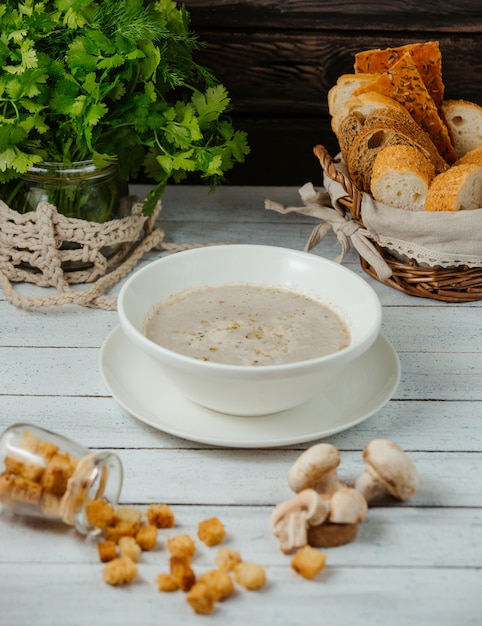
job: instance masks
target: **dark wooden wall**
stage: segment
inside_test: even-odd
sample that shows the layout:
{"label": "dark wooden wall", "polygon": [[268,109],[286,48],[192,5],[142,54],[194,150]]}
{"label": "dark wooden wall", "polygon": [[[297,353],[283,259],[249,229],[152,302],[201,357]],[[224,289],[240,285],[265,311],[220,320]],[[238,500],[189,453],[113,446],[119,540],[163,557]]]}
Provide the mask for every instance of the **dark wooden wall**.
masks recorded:
{"label": "dark wooden wall", "polygon": [[318,183],[321,178],[320,169],[312,153],[313,144],[322,143],[334,154],[338,148],[332,132],[327,111],[327,92],[341,74],[353,72],[353,53],[368,48],[395,46],[418,41],[439,40],[443,58],[443,72],[447,98],[463,98],[482,104],[482,0],[387,0],[354,2],[343,0],[184,0],[185,5],[191,16],[191,28],[206,45],[199,53],[198,60],[211,68],[230,93],[233,107],[231,115],[236,127],[247,131],[252,151],[245,164],[237,165],[228,175],[230,184],[275,185],[301,185],[308,181]]}

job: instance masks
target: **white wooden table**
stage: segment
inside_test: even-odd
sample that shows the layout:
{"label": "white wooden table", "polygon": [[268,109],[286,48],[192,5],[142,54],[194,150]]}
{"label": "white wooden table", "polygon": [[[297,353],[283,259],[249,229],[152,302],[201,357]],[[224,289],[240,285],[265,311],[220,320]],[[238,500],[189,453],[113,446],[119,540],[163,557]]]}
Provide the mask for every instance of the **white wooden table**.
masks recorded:
{"label": "white wooden table", "polygon": [[[312,582],[299,577],[290,567],[290,558],[280,552],[277,539],[267,531],[272,506],[291,495],[285,478],[291,463],[313,442],[282,448],[243,449],[208,446],[167,435],[126,414],[112,398],[99,373],[99,348],[117,324],[117,313],[71,306],[30,312],[13,307],[0,293],[0,429],[19,421],[28,421],[66,435],[95,450],[113,450],[120,456],[126,473],[120,502],[145,509],[150,502],[169,502],[176,516],[176,528],[161,533],[160,548],[142,555],[137,582],[122,589],[105,585],[94,542],[81,537],[72,529],[0,516],[0,625],[5,626],[143,626],[208,623],[261,626],[314,624],[341,625],[481,625],[482,617],[482,305],[478,303],[452,305],[407,296],[369,279],[361,270],[353,251],[344,263],[372,283],[384,306],[383,332],[400,355],[401,381],[389,404],[358,426],[326,439],[341,450],[340,476],[350,483],[364,467],[360,451],[375,436],[393,439],[412,456],[421,476],[420,490],[404,505],[390,501],[371,509],[354,542],[342,547],[327,549],[327,566]],[[296,188],[220,188],[214,195],[199,187],[171,187],[166,191],[161,219],[168,242],[185,243],[226,241],[280,245],[302,250],[314,222],[296,215],[283,216],[264,210],[264,198],[300,204]],[[195,615],[180,592],[159,594],[154,583],[158,572],[167,571],[166,537],[181,531],[195,536],[199,520],[217,515],[227,527],[226,545],[266,568],[268,583],[260,592],[237,591],[236,596],[218,605],[210,617]],[[198,573],[213,567],[215,552],[199,543],[193,566]],[[332,235],[312,252],[333,259],[340,250]],[[39,293],[39,288],[20,284],[21,293]],[[143,263],[160,256],[152,252]]]}

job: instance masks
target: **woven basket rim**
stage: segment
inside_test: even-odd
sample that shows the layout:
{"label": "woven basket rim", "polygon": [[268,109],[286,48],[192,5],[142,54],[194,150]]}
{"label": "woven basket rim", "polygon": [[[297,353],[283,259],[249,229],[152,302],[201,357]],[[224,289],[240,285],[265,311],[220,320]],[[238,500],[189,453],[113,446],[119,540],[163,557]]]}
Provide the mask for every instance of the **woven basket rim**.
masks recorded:
{"label": "woven basket rim", "polygon": [[[427,267],[418,266],[413,259],[405,263],[392,257],[387,250],[372,241],[378,251],[392,271],[392,276],[386,280],[380,281],[389,286],[409,295],[439,300],[452,303],[477,301],[482,300],[482,268],[472,268],[461,266],[455,268]],[[339,203],[349,212],[353,220],[365,228],[361,214],[362,193],[351,180],[351,179],[336,167],[336,162],[323,145],[317,144],[312,150],[318,159],[325,174],[331,179],[340,184],[345,191],[347,195],[339,199]],[[375,279],[380,280],[372,266],[360,256],[360,262],[364,271]]]}

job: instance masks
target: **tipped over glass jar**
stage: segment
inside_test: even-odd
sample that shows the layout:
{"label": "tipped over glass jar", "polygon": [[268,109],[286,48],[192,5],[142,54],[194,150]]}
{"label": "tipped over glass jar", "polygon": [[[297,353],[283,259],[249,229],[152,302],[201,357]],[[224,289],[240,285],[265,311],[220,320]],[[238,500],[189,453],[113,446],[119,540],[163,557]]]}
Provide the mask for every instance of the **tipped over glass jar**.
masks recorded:
{"label": "tipped over glass jar", "polygon": [[118,502],[123,480],[123,469],[120,459],[112,452],[93,452],[72,440],[60,435],[30,424],[21,423],[10,426],[0,435],[0,507],[17,515],[38,517],[75,527],[77,531],[84,535],[96,534],[100,530],[88,522],[86,510],[89,503],[95,500],[104,500],[115,506]]}

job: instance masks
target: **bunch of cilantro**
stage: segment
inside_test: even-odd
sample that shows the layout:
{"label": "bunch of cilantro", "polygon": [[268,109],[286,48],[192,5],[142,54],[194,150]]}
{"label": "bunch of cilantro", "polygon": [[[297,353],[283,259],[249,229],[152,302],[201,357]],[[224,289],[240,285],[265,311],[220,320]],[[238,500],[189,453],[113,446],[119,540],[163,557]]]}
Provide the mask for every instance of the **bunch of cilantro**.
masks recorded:
{"label": "bunch of cilantro", "polygon": [[141,167],[156,184],[144,205],[145,214],[150,214],[168,182],[178,182],[194,171],[213,188],[224,179],[224,173],[249,154],[246,133],[235,130],[226,114],[230,101],[227,91],[206,68],[196,63],[194,55],[198,47],[197,39],[190,30],[188,12],[171,0],[25,0],[21,1],[3,0],[0,10],[0,184],[19,177],[37,162],[46,161],[67,163],[91,159],[100,167],[117,163],[119,177],[124,180],[134,180]]}

